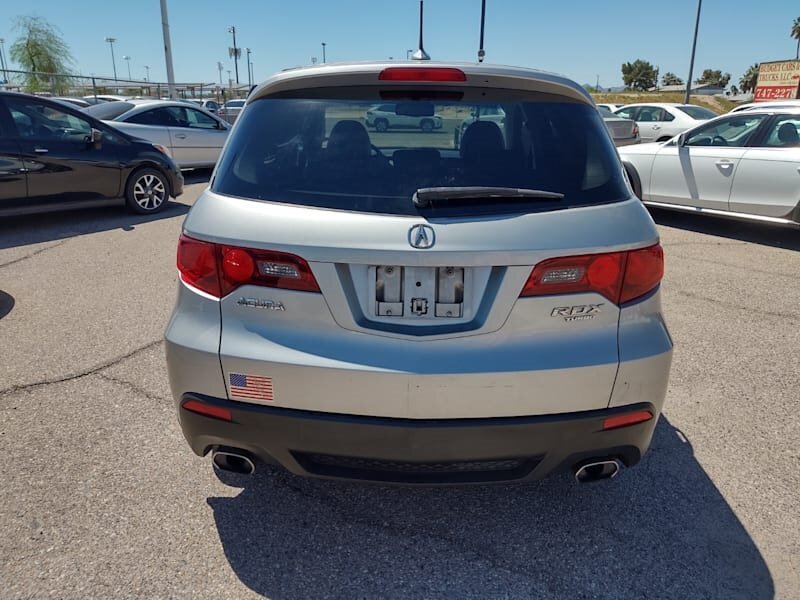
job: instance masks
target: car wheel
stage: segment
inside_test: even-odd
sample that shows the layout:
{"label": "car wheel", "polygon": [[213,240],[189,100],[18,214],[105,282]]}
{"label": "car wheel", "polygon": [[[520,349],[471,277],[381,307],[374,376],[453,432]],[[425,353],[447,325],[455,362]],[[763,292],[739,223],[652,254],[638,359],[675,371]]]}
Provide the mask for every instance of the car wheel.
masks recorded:
{"label": "car wheel", "polygon": [[642,199],[641,182],[637,172],[636,172],[635,168],[627,164],[624,164],[624,167],[634,193],[636,197],[640,200]]}
{"label": "car wheel", "polygon": [[387,131],[388,127],[388,121],[385,119],[376,119],[374,125],[375,129],[379,132],[383,132]]}
{"label": "car wheel", "polygon": [[423,132],[428,133],[432,132],[434,128],[434,122],[428,119],[426,119],[421,121],[420,126]]}
{"label": "car wheel", "polygon": [[155,213],[163,209],[168,201],[170,188],[166,177],[159,171],[153,168],[144,168],[134,172],[127,181],[125,192],[126,204],[131,211],[140,214],[150,214]]}

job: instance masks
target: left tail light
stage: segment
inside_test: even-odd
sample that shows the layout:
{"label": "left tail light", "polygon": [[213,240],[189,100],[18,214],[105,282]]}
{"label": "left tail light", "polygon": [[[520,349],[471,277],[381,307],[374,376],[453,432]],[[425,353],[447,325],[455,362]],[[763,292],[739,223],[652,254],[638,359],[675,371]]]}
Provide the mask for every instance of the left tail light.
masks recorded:
{"label": "left tail light", "polygon": [[178,245],[177,264],[181,278],[185,283],[217,298],[222,298],[242,285],[251,285],[320,293],[320,289],[307,262],[298,256],[286,253],[218,244],[202,241],[181,234]]}
{"label": "left tail light", "polygon": [[659,243],[639,250],[585,255],[548,259],[535,266],[519,296],[523,297],[592,292],[599,293],[616,304],[623,304],[637,299],[647,294],[660,284],[664,271],[664,263],[663,250]]}

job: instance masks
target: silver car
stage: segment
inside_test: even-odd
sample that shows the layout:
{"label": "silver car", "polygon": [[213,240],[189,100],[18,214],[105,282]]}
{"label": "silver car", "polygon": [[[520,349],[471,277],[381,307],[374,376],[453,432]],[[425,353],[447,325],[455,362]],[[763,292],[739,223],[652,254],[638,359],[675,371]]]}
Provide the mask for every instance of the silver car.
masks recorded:
{"label": "silver car", "polygon": [[616,115],[604,106],[598,105],[597,108],[617,147],[641,143],[638,124],[633,120],[620,117]]}
{"label": "silver car", "polygon": [[403,102],[395,104],[383,104],[370,108],[365,115],[365,122],[367,126],[372,127],[378,132],[385,132],[390,129],[394,130],[401,129],[417,129],[427,133],[442,128],[443,124],[442,116],[435,114],[418,114],[414,109],[415,103]]}
{"label": "silver car", "polygon": [[217,115],[229,123],[233,124],[241,112],[247,100],[239,99],[226,101],[217,111]]}
{"label": "silver car", "polygon": [[[187,215],[178,247],[178,299],[165,335],[168,372],[183,433],[196,455],[212,454],[215,468],[251,474],[259,463],[278,464],[299,475],[416,484],[491,482],[540,478],[557,470],[572,470],[581,483],[613,477],[622,466],[634,466],[647,450],[665,398],[673,348],[659,302],[664,257],[654,222],[629,187],[611,139],[589,95],[573,81],[550,73],[478,64],[392,62],[324,65],[279,73],[253,91],[210,182]],[[412,131],[371,137],[360,117],[384,97],[416,105],[408,111],[420,115],[468,115],[488,105],[505,107],[504,123],[476,120],[459,138]]]}
{"label": "silver car", "polygon": [[230,125],[216,116],[200,108],[183,101],[142,100],[133,100],[109,102],[88,107],[83,111],[126,133],[166,147],[173,159],[181,169],[214,167],[229,133]]}

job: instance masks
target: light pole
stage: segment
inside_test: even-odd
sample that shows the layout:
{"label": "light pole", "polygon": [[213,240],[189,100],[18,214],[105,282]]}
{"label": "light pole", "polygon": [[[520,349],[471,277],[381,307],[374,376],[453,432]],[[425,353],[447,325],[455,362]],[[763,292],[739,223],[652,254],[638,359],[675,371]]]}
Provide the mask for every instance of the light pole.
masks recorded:
{"label": "light pole", "polygon": [[176,95],[175,78],[174,73],[171,44],[171,40],[168,15],[167,0],[160,0],[160,8],[162,24],[162,34],[164,46],[166,69],[167,73],[168,93],[170,99],[175,99]]}
{"label": "light pole", "polygon": [[2,80],[7,82],[6,66],[4,56],[4,42],[5,42],[4,38],[0,38],[0,67],[2,70]]}
{"label": "light pole", "polygon": [[322,49],[322,53],[323,57],[322,59],[324,65],[326,62],[326,43],[324,42],[321,43]]}
{"label": "light pole", "polygon": [[702,0],[698,0],[697,12],[692,47],[689,71],[689,75],[686,84],[686,88],[684,100],[684,104],[688,104],[690,99],[693,71],[696,47],[702,3]]}
{"label": "light pole", "polygon": [[150,68],[148,65],[144,65],[145,71],[146,69],[146,74],[145,81],[149,82],[149,72]]}
{"label": "light pole", "polygon": [[219,76],[220,86],[222,86],[223,85],[222,74],[224,67],[222,62],[217,62],[217,67],[219,72]]}
{"label": "light pole", "polygon": [[127,63],[127,68],[129,77],[129,81],[133,80],[132,79],[130,68],[130,63],[131,57],[127,55],[126,55],[122,57]]}
{"label": "light pole", "polygon": [[252,76],[250,68],[251,63],[250,60],[251,50],[249,47],[245,49],[246,51],[247,64],[248,76],[248,89],[253,86],[252,85]]}
{"label": "light pole", "polygon": [[232,56],[233,56],[235,64],[235,70],[236,80],[237,86],[239,83],[238,60],[238,57],[241,52],[237,47],[236,42],[236,30],[235,26],[228,27],[228,32],[232,34],[233,42]]}
{"label": "light pole", "polygon": [[115,61],[113,44],[117,41],[116,38],[110,37],[106,37],[105,40],[110,46],[111,51],[112,61],[114,80],[117,81],[117,77]]}

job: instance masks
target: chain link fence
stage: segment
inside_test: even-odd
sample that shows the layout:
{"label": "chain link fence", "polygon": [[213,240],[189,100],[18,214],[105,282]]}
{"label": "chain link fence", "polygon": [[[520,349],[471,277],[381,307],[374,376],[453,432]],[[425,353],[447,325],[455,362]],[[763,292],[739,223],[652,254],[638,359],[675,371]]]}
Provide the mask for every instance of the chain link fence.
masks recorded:
{"label": "chain link fence", "polygon": [[[54,73],[6,69],[0,73],[0,89],[22,92],[45,96],[59,96],[83,98],[89,96],[113,95],[159,99],[169,96],[169,87],[167,83],[144,80],[133,80],[92,75],[88,76],[63,73]],[[220,102],[236,98],[245,98],[249,90],[248,86],[231,83],[228,86],[212,82],[181,82],[175,84],[176,96],[182,99],[213,99]]]}

